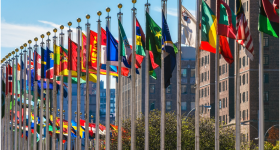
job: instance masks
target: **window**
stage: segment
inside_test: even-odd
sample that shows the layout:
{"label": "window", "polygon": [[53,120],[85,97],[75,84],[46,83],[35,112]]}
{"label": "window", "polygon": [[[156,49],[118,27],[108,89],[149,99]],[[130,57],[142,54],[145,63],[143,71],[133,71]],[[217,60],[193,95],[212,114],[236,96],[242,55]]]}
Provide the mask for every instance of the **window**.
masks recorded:
{"label": "window", "polygon": [[247,11],[248,13],[248,0],[247,2],[247,7],[246,5]]}
{"label": "window", "polygon": [[187,69],[181,69],[181,77],[187,77]]}
{"label": "window", "polygon": [[243,79],[243,85],[245,85],[245,75],[244,73],[242,77]]}
{"label": "window", "polygon": [[150,105],[150,111],[155,109],[155,101],[153,101]]}
{"label": "window", "polygon": [[225,124],[225,115],[223,115],[223,124]]}
{"label": "window", "polygon": [[227,79],[226,81],[226,85],[225,86],[227,91]]}
{"label": "window", "polygon": [[248,72],[247,74],[247,85],[248,83]]}
{"label": "window", "polygon": [[191,77],[195,77],[195,69],[191,69]]}
{"label": "window", "polygon": [[226,73],[227,71],[227,63],[226,65]]}
{"label": "window", "polygon": [[169,94],[171,93],[171,85],[169,85],[166,90],[166,93]]}
{"label": "window", "polygon": [[227,106],[227,96],[226,98],[226,108]]}
{"label": "window", "polygon": [[[243,3],[243,8],[245,8],[246,8],[246,7],[246,3]],[[245,9],[245,13],[246,11],[246,9]]]}
{"label": "window", "polygon": [[221,75],[221,66],[219,66],[219,75]]}
{"label": "window", "polygon": [[247,65],[248,67],[248,62],[249,58],[247,55]]}
{"label": "window", "polygon": [[204,111],[204,105],[202,105],[201,111],[202,115]]}
{"label": "window", "polygon": [[187,94],[187,85],[183,85],[185,84],[181,85],[181,90],[182,94]]}
{"label": "window", "polygon": [[225,98],[223,98],[223,108],[225,108]]}
{"label": "window", "polygon": [[205,56],[205,66],[207,63],[207,56]]}
{"label": "window", "polygon": [[201,76],[201,82],[203,82],[204,78],[204,73],[202,73]]}
{"label": "window", "polygon": [[219,116],[219,121],[221,124],[221,116]]}
{"label": "window", "polygon": [[241,68],[241,58],[239,58],[239,68]]}
{"label": "window", "polygon": [[191,93],[194,94],[195,94],[195,90],[194,85],[191,85]]}
{"label": "window", "polygon": [[219,108],[221,109],[222,108],[222,104],[220,103],[222,103],[220,99],[219,101]]}
{"label": "window", "polygon": [[187,102],[182,102],[181,105],[181,109],[182,111],[186,111],[187,109]]}
{"label": "window", "polygon": [[171,101],[167,101],[166,104],[166,110],[171,110]]}
{"label": "window", "polygon": [[242,97],[244,103],[245,101],[245,92],[243,92],[243,99]]}
{"label": "window", "polygon": [[205,87],[205,97],[207,97],[207,89]]}
{"label": "window", "polygon": [[245,110],[243,110],[242,113],[242,119],[245,120]]}
{"label": "window", "polygon": [[201,91],[201,97],[205,96],[204,95],[203,91],[204,92],[203,88]]}
{"label": "window", "polygon": [[209,65],[209,54],[208,56],[208,59],[207,60]]}
{"label": "window", "polygon": [[249,120],[248,115],[248,108],[247,111],[246,115],[247,115],[246,119]]}
{"label": "window", "polygon": [[241,92],[240,94],[240,102],[241,104],[242,97],[241,96]]}
{"label": "window", "polygon": [[208,97],[209,95],[209,86],[208,88]]}
{"label": "window", "polygon": [[209,70],[208,72],[208,81],[209,79]]}
{"label": "window", "polygon": [[269,92],[268,91],[264,91],[264,101],[269,101]]}
{"label": "window", "polygon": [[201,66],[204,66],[204,57],[202,57],[202,61]]}
{"label": "window", "polygon": [[269,119],[269,109],[265,109],[264,112],[264,119],[267,120]]}
{"label": "window", "polygon": [[264,83],[269,83],[269,74],[268,73],[264,73]]}
{"label": "window", "polygon": [[219,83],[219,92],[221,92],[221,83]]}
{"label": "window", "polygon": [[225,122],[227,125],[227,116],[226,114]]}
{"label": "window", "polygon": [[245,67],[245,55],[243,58],[243,67]]}
{"label": "window", "polygon": [[190,110],[194,109],[195,107],[195,102],[191,102],[191,109]]}
{"label": "window", "polygon": [[225,65],[222,65],[222,74],[225,74]]}
{"label": "window", "polygon": [[223,91],[225,91],[225,82],[223,82]]}
{"label": "window", "polygon": [[207,81],[207,72],[203,73],[205,74],[204,77],[205,77],[205,81]]}
{"label": "window", "polygon": [[241,81],[241,75],[240,78],[240,87],[242,82]]}
{"label": "window", "polygon": [[150,84],[149,90],[151,94],[152,92],[152,94],[155,93],[155,85],[154,84]]}
{"label": "window", "polygon": [[269,65],[269,55],[264,55],[263,58],[263,65]]}
{"label": "window", "polygon": [[248,102],[248,91],[246,91],[246,98]]}
{"label": "window", "polygon": [[265,36],[263,38],[264,42],[263,40],[264,44],[264,47],[268,47],[269,45],[269,37]]}

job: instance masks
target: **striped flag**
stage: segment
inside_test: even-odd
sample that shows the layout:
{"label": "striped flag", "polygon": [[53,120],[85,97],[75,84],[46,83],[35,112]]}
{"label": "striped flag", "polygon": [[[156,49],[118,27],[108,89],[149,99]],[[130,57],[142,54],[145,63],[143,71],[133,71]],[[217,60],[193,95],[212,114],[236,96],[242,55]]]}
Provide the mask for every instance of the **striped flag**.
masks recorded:
{"label": "striped flag", "polygon": [[253,42],[246,17],[244,13],[244,10],[242,6],[241,0],[237,0],[236,3],[237,9],[236,7],[237,13],[236,21],[237,33],[236,38],[238,43],[246,48],[246,54],[253,62],[254,56],[254,49]]}
{"label": "striped flag", "polygon": [[7,95],[8,94],[8,90],[11,95],[12,93],[12,84],[13,76],[12,71],[13,73],[12,68],[9,64],[7,68],[6,66],[6,90],[5,94]]}

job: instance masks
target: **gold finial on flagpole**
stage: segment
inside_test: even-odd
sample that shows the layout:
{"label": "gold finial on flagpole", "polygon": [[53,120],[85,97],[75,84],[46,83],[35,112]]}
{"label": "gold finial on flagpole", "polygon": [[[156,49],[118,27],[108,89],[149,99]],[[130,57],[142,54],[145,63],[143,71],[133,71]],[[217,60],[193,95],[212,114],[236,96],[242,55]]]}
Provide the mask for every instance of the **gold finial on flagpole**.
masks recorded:
{"label": "gold finial on flagpole", "polygon": [[124,6],[120,3],[118,5],[119,10],[120,9]]}
{"label": "gold finial on flagpole", "polygon": [[99,17],[99,21],[100,19],[100,15],[101,17],[102,13],[101,11],[98,11],[97,14]]}
{"label": "gold finial on flagpole", "polygon": [[30,40],[28,40],[28,43],[31,44],[33,42]]}
{"label": "gold finial on flagpole", "polygon": [[28,45],[25,43],[22,45],[25,47]]}
{"label": "gold finial on flagpole", "polygon": [[72,22],[70,21],[68,22],[69,30],[72,25]]}
{"label": "gold finial on flagpole", "polygon": [[16,47],[15,52],[18,52],[20,50],[17,48]]}
{"label": "gold finial on flagpole", "polygon": [[108,12],[110,12],[110,8],[108,6],[106,9],[106,12],[110,13]]}
{"label": "gold finial on flagpole", "polygon": [[13,56],[15,53],[15,51],[12,51]]}
{"label": "gold finial on flagpole", "polygon": [[47,34],[49,37],[51,33],[50,32],[49,30],[46,34]]}
{"label": "gold finial on flagpole", "polygon": [[11,53],[9,53],[8,55],[10,58],[11,54]]}
{"label": "gold finial on flagpole", "polygon": [[86,16],[86,19],[90,19],[90,15],[88,13]]}
{"label": "gold finial on flagpole", "polygon": [[35,36],[34,41],[36,41],[37,43],[38,39],[37,36],[36,38]]}
{"label": "gold finial on flagpole", "polygon": [[132,2],[134,5],[137,1],[138,0],[132,0]]}
{"label": "gold finial on flagpole", "polygon": [[55,29],[54,27],[53,32],[56,33],[57,31],[56,27]]}

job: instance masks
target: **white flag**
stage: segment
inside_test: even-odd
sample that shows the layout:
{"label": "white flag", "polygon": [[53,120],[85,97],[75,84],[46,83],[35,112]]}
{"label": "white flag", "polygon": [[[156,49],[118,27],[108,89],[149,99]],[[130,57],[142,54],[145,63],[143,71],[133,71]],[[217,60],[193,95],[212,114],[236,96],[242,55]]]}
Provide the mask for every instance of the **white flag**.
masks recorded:
{"label": "white flag", "polygon": [[194,16],[183,6],[182,6],[181,23],[181,43],[187,45],[191,47],[195,47],[196,39],[196,20]]}

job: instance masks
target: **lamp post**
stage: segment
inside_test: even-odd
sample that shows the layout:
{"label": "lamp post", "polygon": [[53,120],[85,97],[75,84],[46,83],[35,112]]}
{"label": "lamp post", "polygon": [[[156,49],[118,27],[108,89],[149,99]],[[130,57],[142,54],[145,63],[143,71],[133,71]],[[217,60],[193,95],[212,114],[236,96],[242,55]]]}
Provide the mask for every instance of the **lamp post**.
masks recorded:
{"label": "lamp post", "polygon": [[[192,111],[195,111],[195,108],[194,108],[187,114],[186,118],[189,116]],[[211,106],[200,106],[198,107],[203,107],[209,109],[211,109]]]}

